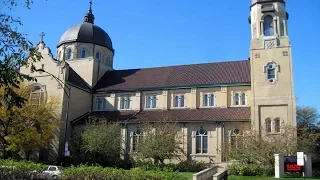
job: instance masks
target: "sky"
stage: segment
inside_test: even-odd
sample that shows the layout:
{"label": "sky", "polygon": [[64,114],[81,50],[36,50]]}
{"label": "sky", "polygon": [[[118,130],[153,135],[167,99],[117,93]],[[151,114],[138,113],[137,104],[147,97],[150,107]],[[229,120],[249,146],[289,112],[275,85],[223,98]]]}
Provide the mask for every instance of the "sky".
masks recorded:
{"label": "sky", "polygon": [[[114,69],[126,69],[202,63],[241,60],[245,60],[249,58],[250,30],[250,25],[247,20],[250,15],[250,0],[201,0],[197,1],[185,0],[93,0],[92,10],[95,16],[95,24],[104,29],[112,39],[115,51],[114,64]],[[294,87],[298,105],[316,107],[320,112],[320,97],[317,93],[320,87],[320,45],[320,30],[320,0],[287,0],[286,8],[289,14],[288,29],[292,50],[292,56],[294,76]],[[35,0],[31,10],[17,8],[10,12],[13,16],[19,16],[24,24],[19,30],[26,33],[31,41],[37,43],[40,39],[40,32],[45,32],[44,41],[55,56],[56,47],[62,34],[73,25],[82,23],[84,14],[88,11],[89,0]]]}

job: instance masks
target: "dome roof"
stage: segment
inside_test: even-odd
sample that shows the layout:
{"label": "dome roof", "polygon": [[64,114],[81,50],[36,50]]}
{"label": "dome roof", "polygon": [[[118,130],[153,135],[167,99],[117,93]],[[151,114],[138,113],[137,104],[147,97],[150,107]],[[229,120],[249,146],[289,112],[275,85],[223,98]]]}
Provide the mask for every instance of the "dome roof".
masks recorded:
{"label": "dome roof", "polygon": [[57,46],[59,47],[60,46],[65,43],[76,42],[91,43],[106,47],[111,50],[113,51],[113,48],[111,39],[107,33],[101,28],[99,26],[95,25],[92,23],[84,22],[84,23],[76,25],[68,29],[62,36]]}

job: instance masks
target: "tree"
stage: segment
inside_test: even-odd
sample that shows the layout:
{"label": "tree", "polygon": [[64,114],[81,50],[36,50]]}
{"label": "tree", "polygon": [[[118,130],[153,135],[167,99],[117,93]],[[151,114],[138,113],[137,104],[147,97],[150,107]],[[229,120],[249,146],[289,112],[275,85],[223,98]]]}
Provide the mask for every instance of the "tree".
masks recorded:
{"label": "tree", "polygon": [[318,128],[320,121],[319,122],[320,115],[317,110],[316,108],[307,106],[303,107],[299,106],[297,108],[297,124],[299,128]]}
{"label": "tree", "polygon": [[184,153],[182,146],[182,135],[180,131],[179,133],[178,127],[176,122],[170,122],[166,120],[161,120],[163,121],[152,123],[148,123],[141,125],[142,134],[142,138],[138,143],[136,153],[137,157],[144,159],[152,158],[155,164],[164,164],[164,160],[167,159],[180,158]]}
{"label": "tree", "polygon": [[3,96],[4,100],[0,105],[1,107],[4,103],[8,106],[12,105],[13,106],[21,107],[24,102],[27,100],[22,97],[18,95],[14,90],[14,88],[18,88],[21,81],[29,80],[27,81],[35,80],[35,78],[19,72],[19,68],[22,66],[28,66],[33,70],[33,63],[38,61],[42,58],[37,49],[33,47],[33,45],[27,38],[26,34],[19,32],[18,27],[23,25],[19,17],[15,17],[9,13],[11,10],[18,6],[23,6],[29,9],[33,1],[31,0],[25,0],[21,1],[13,0],[5,0],[1,2],[3,8],[0,13],[0,87],[4,87],[5,95]]}
{"label": "tree", "polygon": [[7,158],[9,156],[8,152],[15,152],[24,155],[25,158],[28,159],[32,153],[40,150],[40,148],[45,148],[49,146],[54,135],[54,132],[58,124],[56,117],[57,100],[50,96],[48,102],[43,101],[40,105],[35,105],[31,103],[30,93],[32,88],[21,83],[19,88],[13,88],[13,91],[19,96],[26,99],[26,103],[21,106],[22,107],[12,104],[8,104],[2,102],[6,100],[2,97],[6,96],[6,92],[5,87],[0,87],[0,102],[4,104],[0,108],[0,139],[3,149],[2,147],[3,158]]}
{"label": "tree", "polygon": [[77,138],[78,142],[82,142],[78,147],[80,146],[80,153],[81,151],[87,156],[86,159],[90,162],[99,163],[102,165],[114,165],[114,163],[120,159],[121,151],[121,141],[120,124],[115,122],[108,122],[106,118],[93,116],[89,118],[89,122],[85,125],[83,131],[80,136],[81,139]]}
{"label": "tree", "polygon": [[317,138],[316,142],[309,143],[304,142],[304,145],[302,150],[306,149],[310,150],[313,156],[313,161],[316,162],[320,162],[320,115],[316,108],[307,106],[303,107],[297,107],[297,116],[298,136],[300,141],[303,142],[306,137],[304,136],[314,136],[311,138]]}
{"label": "tree", "polygon": [[[242,135],[239,136],[240,141],[237,142],[237,147],[232,149],[228,149],[228,143],[225,149],[230,150],[226,153],[230,161],[232,159],[240,161],[238,162],[244,166],[254,165],[258,167],[264,167],[266,175],[272,175],[274,171],[274,154],[281,153],[287,155],[295,155],[297,151],[302,151],[308,154],[314,152],[314,146],[316,142],[320,135],[318,134],[307,132],[301,136],[297,136],[297,128],[290,126],[286,126],[281,128],[281,133],[267,135],[265,134],[261,135],[258,131],[252,130],[245,131]],[[266,132],[263,129],[262,127],[262,132]],[[233,167],[241,167],[236,165]]]}

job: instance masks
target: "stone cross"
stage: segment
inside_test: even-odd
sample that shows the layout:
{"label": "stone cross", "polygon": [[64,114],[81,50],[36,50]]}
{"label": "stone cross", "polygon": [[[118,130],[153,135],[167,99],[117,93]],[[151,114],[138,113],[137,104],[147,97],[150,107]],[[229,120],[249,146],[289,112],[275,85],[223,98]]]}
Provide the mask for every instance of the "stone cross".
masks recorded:
{"label": "stone cross", "polygon": [[41,32],[40,37],[40,42],[43,42],[43,37],[45,36],[44,32]]}

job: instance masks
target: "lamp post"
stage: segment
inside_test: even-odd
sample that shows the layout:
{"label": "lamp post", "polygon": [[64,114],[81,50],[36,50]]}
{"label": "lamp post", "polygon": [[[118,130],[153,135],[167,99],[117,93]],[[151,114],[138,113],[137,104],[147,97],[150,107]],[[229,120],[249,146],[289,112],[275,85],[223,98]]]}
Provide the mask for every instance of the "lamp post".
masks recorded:
{"label": "lamp post", "polygon": [[[68,152],[66,148],[67,144],[66,138],[67,134],[68,122],[69,106],[70,96],[70,88],[61,80],[57,77],[51,73],[48,72],[43,69],[36,69],[34,68],[35,71],[39,72],[43,72],[51,76],[58,82],[61,87],[63,87],[64,93],[66,94],[67,98],[67,105],[66,109],[65,122],[64,127],[65,125],[64,135],[64,139],[63,137],[64,143],[64,156],[69,156],[65,154],[69,153]],[[66,89],[67,87],[67,91]]]}

